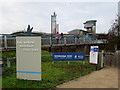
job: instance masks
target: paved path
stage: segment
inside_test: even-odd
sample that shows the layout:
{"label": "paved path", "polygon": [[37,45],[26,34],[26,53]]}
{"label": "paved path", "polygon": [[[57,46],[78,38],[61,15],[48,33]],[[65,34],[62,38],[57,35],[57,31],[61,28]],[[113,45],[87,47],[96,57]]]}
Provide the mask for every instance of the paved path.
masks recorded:
{"label": "paved path", "polygon": [[104,68],[106,69],[102,69],[98,71],[92,72],[91,74],[87,75],[84,76],[68,82],[61,85],[57,86],[57,88],[118,88],[118,70],[115,68]]}

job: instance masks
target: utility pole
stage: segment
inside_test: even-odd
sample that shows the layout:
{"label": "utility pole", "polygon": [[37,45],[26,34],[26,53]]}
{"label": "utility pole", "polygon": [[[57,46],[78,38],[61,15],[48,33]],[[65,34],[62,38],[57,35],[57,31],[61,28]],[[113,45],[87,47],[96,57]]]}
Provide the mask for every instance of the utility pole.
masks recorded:
{"label": "utility pole", "polygon": [[120,41],[120,0],[118,3],[118,49],[120,49],[120,43],[119,45]]}
{"label": "utility pole", "polygon": [[120,0],[118,3],[118,37],[120,34]]}

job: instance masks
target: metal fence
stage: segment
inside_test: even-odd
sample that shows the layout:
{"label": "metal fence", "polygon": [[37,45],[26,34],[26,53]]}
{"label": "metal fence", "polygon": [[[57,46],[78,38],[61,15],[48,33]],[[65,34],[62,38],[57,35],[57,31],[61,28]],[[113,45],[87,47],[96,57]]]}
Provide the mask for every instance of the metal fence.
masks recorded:
{"label": "metal fence", "polygon": [[105,53],[105,63],[106,65],[118,67],[120,63],[120,51],[116,51],[115,53],[111,53],[109,52]]}
{"label": "metal fence", "polygon": [[119,63],[120,65],[120,51],[117,51],[113,53],[109,52],[105,52],[104,55],[104,62],[105,66],[111,66],[116,67],[120,67]]}
{"label": "metal fence", "polygon": [[[54,45],[52,46],[57,45],[55,46],[62,45],[73,45],[88,44],[99,44],[108,43],[104,40],[90,40],[78,38],[58,38],[60,39],[53,38],[49,37],[51,38],[43,38],[41,39],[41,43],[42,47],[50,46]],[[17,48],[16,47],[16,37],[9,37],[4,36],[0,37],[0,49]]]}

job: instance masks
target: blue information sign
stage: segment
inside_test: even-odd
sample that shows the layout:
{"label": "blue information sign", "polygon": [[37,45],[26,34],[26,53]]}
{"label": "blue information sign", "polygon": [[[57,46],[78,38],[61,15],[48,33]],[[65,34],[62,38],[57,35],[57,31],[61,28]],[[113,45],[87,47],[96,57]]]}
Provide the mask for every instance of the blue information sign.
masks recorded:
{"label": "blue information sign", "polygon": [[98,52],[98,46],[91,46],[91,50],[89,51]]}
{"label": "blue information sign", "polygon": [[85,59],[85,53],[53,53],[52,56],[53,61],[84,61]]}

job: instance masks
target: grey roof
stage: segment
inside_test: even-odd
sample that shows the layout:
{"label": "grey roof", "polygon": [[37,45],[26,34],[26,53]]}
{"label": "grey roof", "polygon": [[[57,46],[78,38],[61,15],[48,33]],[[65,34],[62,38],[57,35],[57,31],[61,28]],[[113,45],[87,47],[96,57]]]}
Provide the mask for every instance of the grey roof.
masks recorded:
{"label": "grey roof", "polygon": [[85,24],[89,22],[97,22],[97,20],[89,20],[84,23]]}

